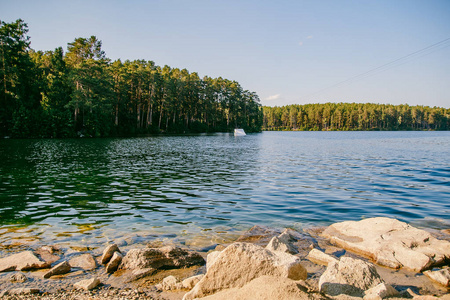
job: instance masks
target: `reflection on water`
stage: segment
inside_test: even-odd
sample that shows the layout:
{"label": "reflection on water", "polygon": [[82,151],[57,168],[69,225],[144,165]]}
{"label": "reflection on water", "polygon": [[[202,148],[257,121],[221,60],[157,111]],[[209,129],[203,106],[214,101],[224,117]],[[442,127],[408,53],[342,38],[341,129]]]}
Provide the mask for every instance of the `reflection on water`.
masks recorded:
{"label": "reflection on water", "polygon": [[450,133],[444,132],[266,132],[237,138],[227,134],[183,136],[159,136],[124,139],[29,140],[0,140],[0,243],[11,243],[19,239],[33,239],[67,241],[86,241],[112,239],[130,232],[158,233],[184,235],[227,234],[244,229],[255,224],[297,227],[329,224],[337,221],[375,216],[389,216],[412,222],[428,223],[437,228],[448,226],[450,181]]}

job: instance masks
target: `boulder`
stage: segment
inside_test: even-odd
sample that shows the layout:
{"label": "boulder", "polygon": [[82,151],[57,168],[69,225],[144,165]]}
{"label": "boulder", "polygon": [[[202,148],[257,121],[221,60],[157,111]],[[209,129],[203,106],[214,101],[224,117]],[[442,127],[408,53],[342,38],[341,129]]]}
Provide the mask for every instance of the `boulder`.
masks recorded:
{"label": "boulder", "polygon": [[330,226],[323,232],[323,236],[329,239],[330,242],[338,246],[365,256],[372,259],[378,264],[393,268],[398,268],[405,267],[419,272],[441,264],[450,259],[450,242],[434,238],[430,233],[413,227],[403,222],[393,219],[382,217],[366,219],[361,221],[348,221],[334,224]]}
{"label": "boulder", "polygon": [[181,282],[182,288],[191,290],[204,276],[205,275],[201,274],[199,275],[193,276],[185,279]]}
{"label": "boulder", "polygon": [[221,300],[225,299],[230,300],[252,300],[256,299],[261,300],[271,300],[278,299],[287,300],[294,299],[317,300],[324,300],[329,298],[323,296],[318,293],[311,292],[297,282],[290,279],[265,275],[252,280],[241,288],[233,288],[224,290],[200,299],[205,300]]}
{"label": "boulder", "polygon": [[22,283],[27,281],[28,279],[23,273],[19,272],[17,272],[10,276],[10,281],[14,283],[17,282]]}
{"label": "boulder", "polygon": [[322,292],[331,296],[337,296],[343,294],[358,297],[363,297],[365,291],[378,285],[383,282],[374,265],[361,260],[348,257],[343,257],[338,261],[329,263],[327,269],[321,276],[319,282],[319,290]]}
{"label": "boulder", "polygon": [[314,247],[309,253],[306,258],[312,262],[318,264],[327,266],[328,264],[333,262],[337,262],[337,259],[330,255],[326,254],[319,250],[315,248]]}
{"label": "boulder", "polygon": [[398,297],[400,294],[396,289],[389,285],[384,283],[380,283],[380,284],[366,291],[365,292],[364,300],[376,300],[383,299],[391,297]]}
{"label": "boulder", "polygon": [[91,254],[87,253],[84,254],[76,256],[69,260],[69,264],[73,267],[76,268],[80,268],[84,270],[92,270],[96,269],[97,265],[97,264],[94,258]]}
{"label": "boulder", "polygon": [[160,284],[159,284],[155,286],[160,290],[168,291],[171,290],[175,290],[179,289],[180,285],[179,287],[176,277],[175,277],[171,275],[166,277],[165,277]]}
{"label": "boulder", "polygon": [[205,275],[195,286],[191,291],[184,296],[183,300],[191,300],[198,297],[203,297],[225,289],[234,288],[239,288],[254,279],[264,275],[274,276],[296,280],[303,280],[307,278],[307,271],[300,263],[300,258],[287,253],[277,251],[273,252],[256,245],[248,243],[233,243],[220,253],[215,260],[209,267]]}
{"label": "boulder", "polygon": [[441,269],[443,270],[433,271],[425,271],[424,274],[428,277],[434,281],[435,281],[444,286],[450,286],[450,270],[448,269]]}
{"label": "boulder", "polygon": [[201,255],[195,252],[191,252],[177,247],[169,246],[158,248],[154,248],[132,249],[126,254],[122,261],[120,268],[123,269],[145,269],[150,268],[157,269],[184,268],[199,265],[204,265],[205,261]]}
{"label": "boulder", "polygon": [[11,271],[16,270],[20,271],[24,271],[34,269],[38,269],[47,268],[51,265],[46,262],[39,259],[33,252],[29,251],[25,251],[15,254],[11,255],[7,257],[0,259],[0,272]]}
{"label": "boulder", "polygon": [[115,252],[112,257],[108,263],[106,267],[106,272],[112,274],[110,273],[114,273],[117,270],[119,266],[122,261],[123,257],[121,253],[117,252]]}
{"label": "boulder", "polygon": [[288,253],[292,254],[296,254],[299,252],[298,251],[293,244],[296,240],[286,231],[283,232],[283,233],[271,239],[266,247],[266,249],[267,249],[271,251],[279,251]]}
{"label": "boulder", "polygon": [[112,257],[115,252],[120,252],[119,248],[118,248],[117,244],[111,244],[104,249],[101,259],[101,264],[106,265]]}
{"label": "boulder", "polygon": [[70,272],[71,271],[71,267],[69,263],[67,261],[63,261],[52,268],[42,276],[45,278],[50,278],[51,276],[65,274]]}
{"label": "boulder", "polygon": [[80,281],[74,284],[74,288],[78,289],[91,290],[98,286],[101,282],[100,281],[97,277],[93,277],[93,278]]}

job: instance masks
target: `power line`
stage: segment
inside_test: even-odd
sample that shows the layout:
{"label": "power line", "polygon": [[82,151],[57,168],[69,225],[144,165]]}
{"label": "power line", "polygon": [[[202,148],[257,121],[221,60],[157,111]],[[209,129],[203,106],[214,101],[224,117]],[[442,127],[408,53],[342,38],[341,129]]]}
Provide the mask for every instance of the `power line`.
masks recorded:
{"label": "power line", "polygon": [[382,72],[406,63],[412,60],[419,58],[450,46],[450,43],[445,44],[450,41],[450,37],[443,40],[421,49],[406,55],[377,67],[370,70],[354,76],[313,93],[300,98],[300,99],[304,99],[321,93],[347,83],[351,83],[352,81],[356,81],[360,79],[369,77]]}

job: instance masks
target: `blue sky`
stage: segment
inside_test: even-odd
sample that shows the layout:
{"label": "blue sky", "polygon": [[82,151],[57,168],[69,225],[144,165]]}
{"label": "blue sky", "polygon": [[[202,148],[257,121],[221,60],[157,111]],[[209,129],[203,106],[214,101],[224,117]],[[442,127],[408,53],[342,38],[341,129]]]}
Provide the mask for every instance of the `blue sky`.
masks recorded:
{"label": "blue sky", "polygon": [[[364,102],[440,106],[450,108],[450,40],[413,55],[408,55],[444,40],[450,38],[450,0],[417,0],[298,1],[233,1],[194,0],[190,1],[150,1],[14,1],[0,0],[0,19],[7,22],[21,18],[29,25],[32,48],[38,50],[52,50],[60,46],[64,48],[77,37],[87,37],[94,35],[103,42],[103,49],[109,58],[153,60],[157,65],[185,68],[202,76],[222,77],[237,81],[246,89],[258,93],[263,105],[278,105],[335,102]],[[376,68],[407,56],[399,61],[382,68]],[[366,76],[357,76],[375,69]]]}

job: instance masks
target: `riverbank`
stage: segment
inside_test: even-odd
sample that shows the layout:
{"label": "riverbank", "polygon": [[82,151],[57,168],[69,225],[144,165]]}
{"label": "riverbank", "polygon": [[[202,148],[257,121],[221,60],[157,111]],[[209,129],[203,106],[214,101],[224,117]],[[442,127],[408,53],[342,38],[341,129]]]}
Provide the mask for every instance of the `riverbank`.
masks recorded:
{"label": "riverbank", "polygon": [[[133,239],[128,243],[110,244],[100,249],[69,247],[58,245],[48,245],[35,249],[11,248],[0,259],[0,288],[2,299],[168,299],[173,300],[182,299],[186,293],[197,289],[193,297],[206,296],[224,292],[222,299],[237,297],[247,289],[255,288],[250,284],[262,284],[256,280],[265,280],[265,275],[276,276],[269,282],[278,282],[278,289],[294,284],[309,297],[326,299],[344,295],[355,297],[344,292],[334,295],[327,291],[324,277],[329,272],[332,264],[338,270],[341,263],[349,261],[359,267],[352,267],[352,275],[359,268],[373,268],[378,275],[374,278],[396,290],[395,297],[412,298],[424,295],[442,297],[450,292],[449,287],[430,279],[428,270],[448,273],[450,260],[450,230],[420,230],[398,220],[383,218],[368,219],[379,223],[349,222],[336,223],[328,227],[311,228],[300,231],[289,229],[282,231],[271,228],[255,226],[232,241],[206,247],[201,251],[176,243],[174,239]],[[80,282],[95,278],[99,281],[89,287],[80,287]],[[224,275],[231,282],[223,286],[210,287],[225,280],[215,278]],[[257,265],[258,256],[264,261],[273,260],[273,264]],[[239,272],[246,260],[251,261],[250,265]],[[380,238],[391,241],[384,246]],[[356,297],[365,297],[357,292]],[[224,269],[213,269],[221,265]],[[401,246],[409,243],[408,247]],[[251,266],[256,266],[254,271]]]}

